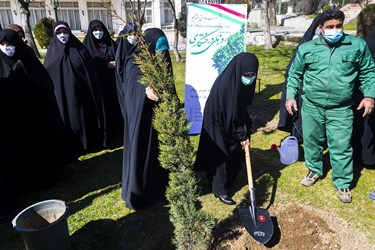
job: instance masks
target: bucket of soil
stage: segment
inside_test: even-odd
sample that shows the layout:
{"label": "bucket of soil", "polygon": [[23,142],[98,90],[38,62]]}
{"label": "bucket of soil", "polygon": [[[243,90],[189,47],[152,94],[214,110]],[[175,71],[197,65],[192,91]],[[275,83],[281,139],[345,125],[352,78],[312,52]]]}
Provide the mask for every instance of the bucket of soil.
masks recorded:
{"label": "bucket of soil", "polygon": [[12,221],[13,228],[20,233],[27,250],[45,250],[49,249],[60,250],[70,250],[70,242],[67,222],[68,208],[63,200],[45,200],[47,201],[42,201],[28,207],[20,212]]}

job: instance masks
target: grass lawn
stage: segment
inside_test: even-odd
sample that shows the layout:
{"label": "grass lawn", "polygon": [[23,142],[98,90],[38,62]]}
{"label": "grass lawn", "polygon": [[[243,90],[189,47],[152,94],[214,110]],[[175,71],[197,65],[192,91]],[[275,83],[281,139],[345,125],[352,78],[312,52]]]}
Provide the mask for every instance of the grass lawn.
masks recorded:
{"label": "grass lawn", "polygon": [[[68,223],[73,249],[171,249],[170,239],[174,232],[168,218],[168,205],[160,203],[142,211],[133,211],[125,208],[121,195],[122,148],[100,152],[81,157],[80,162],[68,166],[61,171],[60,180],[48,188],[25,194],[21,200],[23,208],[41,200],[52,199],[63,199],[70,208]],[[254,131],[251,139],[252,151],[252,161],[258,205],[266,208],[270,203],[283,204],[298,202],[335,214],[346,220],[353,226],[368,235],[371,242],[375,244],[375,202],[368,198],[369,191],[375,189],[374,170],[358,166],[355,170],[355,180],[353,186],[353,203],[343,204],[337,198],[331,180],[331,170],[325,153],[326,177],[311,188],[305,188],[298,183],[306,173],[303,159],[289,166],[281,165],[278,152],[270,150],[271,144],[280,144],[280,140],[289,134],[275,129],[278,120],[279,101],[286,68],[295,46],[280,46],[272,50],[265,50],[261,47],[249,47],[248,51],[257,55],[260,61],[260,66],[255,98],[252,107],[254,117],[261,117],[256,123],[260,129]],[[203,209],[213,214],[219,223],[234,214],[236,206],[224,206],[208,192],[204,178],[201,179],[202,193],[199,199]],[[0,226],[0,249],[23,249],[23,244],[19,234],[16,234],[9,224]],[[233,198],[244,207],[248,199],[246,170],[242,169],[235,186],[236,192]],[[184,85],[185,63],[173,63],[177,89],[180,99],[184,103]],[[199,140],[199,136],[191,136],[195,149]],[[175,56],[171,55],[173,61]]]}

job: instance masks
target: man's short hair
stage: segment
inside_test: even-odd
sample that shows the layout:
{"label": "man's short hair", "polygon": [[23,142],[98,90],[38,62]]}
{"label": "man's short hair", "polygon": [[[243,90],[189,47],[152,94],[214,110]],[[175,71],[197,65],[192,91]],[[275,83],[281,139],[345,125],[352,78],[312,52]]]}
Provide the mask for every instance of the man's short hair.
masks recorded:
{"label": "man's short hair", "polygon": [[341,20],[343,22],[345,18],[345,15],[341,10],[337,9],[329,9],[325,11],[324,11],[321,16],[319,24],[322,26],[326,21],[333,20]]}

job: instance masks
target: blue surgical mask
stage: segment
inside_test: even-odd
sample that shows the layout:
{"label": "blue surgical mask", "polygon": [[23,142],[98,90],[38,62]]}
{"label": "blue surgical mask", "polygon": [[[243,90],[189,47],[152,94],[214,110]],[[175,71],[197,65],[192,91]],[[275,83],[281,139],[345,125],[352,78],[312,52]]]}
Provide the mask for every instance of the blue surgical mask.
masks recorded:
{"label": "blue surgical mask", "polygon": [[252,77],[241,76],[241,82],[245,85],[251,85],[254,81],[256,78],[256,74]]}
{"label": "blue surgical mask", "polygon": [[328,43],[335,43],[339,41],[343,35],[343,31],[340,29],[332,29],[328,30],[324,30],[324,32],[323,36]]}

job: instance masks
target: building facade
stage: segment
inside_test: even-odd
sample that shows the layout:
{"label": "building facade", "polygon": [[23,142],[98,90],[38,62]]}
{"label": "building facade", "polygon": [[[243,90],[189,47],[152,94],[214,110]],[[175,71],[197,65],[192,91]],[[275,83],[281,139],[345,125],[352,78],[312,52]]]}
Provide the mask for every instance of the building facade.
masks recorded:
{"label": "building facade", "polygon": [[[58,20],[66,21],[70,26],[73,31],[86,31],[88,27],[89,22],[94,19],[99,19],[106,25],[108,29],[117,32],[123,28],[125,22],[115,17],[111,16],[109,11],[102,6],[102,1],[98,0],[55,0],[53,1],[58,2],[57,14]],[[168,28],[173,26],[172,8],[167,0],[153,0],[147,2],[144,23],[144,27],[151,27]],[[55,12],[52,4],[53,0],[38,0],[30,1],[29,9],[30,11],[30,24],[33,29],[35,25],[40,19],[46,17],[55,19]],[[9,1],[0,0],[0,23],[2,28],[11,23],[21,24],[20,13],[20,7],[17,0],[7,0]],[[127,0],[111,0],[111,4],[119,16],[124,20],[131,21],[127,19],[127,13],[131,13],[131,3]],[[176,12],[180,14],[181,8],[181,0],[175,2],[176,8]]]}

